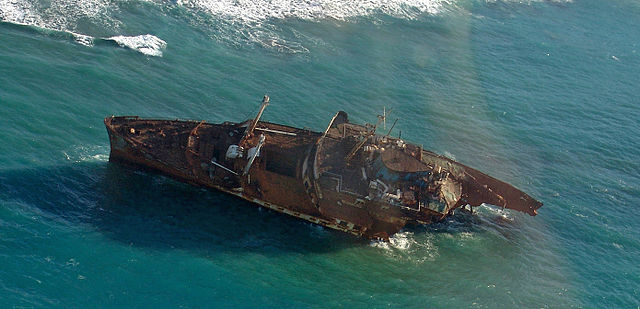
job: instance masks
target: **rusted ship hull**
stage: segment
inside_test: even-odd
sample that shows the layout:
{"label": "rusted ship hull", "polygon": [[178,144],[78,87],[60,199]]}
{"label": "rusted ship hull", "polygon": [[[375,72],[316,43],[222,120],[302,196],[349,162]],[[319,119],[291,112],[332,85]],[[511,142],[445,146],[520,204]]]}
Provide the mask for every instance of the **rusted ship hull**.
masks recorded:
{"label": "rusted ship hull", "polygon": [[[238,197],[261,206],[317,224],[359,236],[364,235],[344,221],[328,218],[324,218],[306,203],[306,198],[301,193],[299,183],[286,179],[280,179],[269,189],[263,189],[271,192],[274,197],[268,201],[254,195],[245,193],[243,187],[216,182],[210,178],[202,177],[201,173],[193,172],[193,166],[189,166],[186,153],[184,159],[185,166],[180,168],[171,163],[150,156],[143,150],[139,149],[136,145],[129,142],[117,132],[117,125],[112,125],[113,120],[123,118],[109,117],[104,120],[109,133],[111,148],[109,160],[115,162],[157,172],[181,181],[218,190]],[[270,174],[266,173],[260,177],[254,176],[254,182],[262,178],[269,178]],[[187,121],[194,129],[200,123]],[[144,122],[156,122],[156,120],[144,120]],[[162,120],[157,120],[161,125],[165,125]],[[185,150],[184,145],[180,145],[181,150]],[[136,118],[125,117],[131,120]]]}
{"label": "rusted ship hull", "polygon": [[262,109],[257,118],[241,123],[228,123],[216,124],[192,121],[143,119],[136,116],[107,117],[105,121],[111,144],[110,160],[157,171],[182,181],[222,191],[267,208],[337,230],[368,238],[386,239],[408,224],[425,224],[442,219],[460,206],[487,203],[533,214],[542,204],[514,187],[446,158],[432,153],[398,139],[377,135],[370,128],[348,123],[346,113],[340,112],[333,119],[324,133],[259,121]]}

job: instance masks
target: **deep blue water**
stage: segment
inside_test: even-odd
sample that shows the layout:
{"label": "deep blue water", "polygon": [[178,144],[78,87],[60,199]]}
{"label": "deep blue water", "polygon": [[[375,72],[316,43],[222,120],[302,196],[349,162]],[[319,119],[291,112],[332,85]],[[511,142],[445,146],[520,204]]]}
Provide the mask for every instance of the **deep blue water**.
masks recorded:
{"label": "deep blue water", "polygon": [[[640,304],[640,113],[638,94],[640,75],[640,3],[632,0],[539,1],[425,0],[353,1],[217,1],[0,0],[0,308],[58,307],[202,307],[321,308],[331,307],[400,308],[462,307],[495,308],[638,308]],[[272,99],[263,119],[321,131],[336,111],[345,109],[356,122],[374,121],[383,108],[393,109],[390,119],[400,118],[393,133],[513,184],[545,203],[536,217],[482,206],[474,215],[458,215],[445,222],[403,231],[386,244],[361,240],[262,209],[226,195],[197,188],[156,175],[136,172],[108,162],[109,145],[102,118],[116,114],[238,122],[254,115],[265,92]]]}

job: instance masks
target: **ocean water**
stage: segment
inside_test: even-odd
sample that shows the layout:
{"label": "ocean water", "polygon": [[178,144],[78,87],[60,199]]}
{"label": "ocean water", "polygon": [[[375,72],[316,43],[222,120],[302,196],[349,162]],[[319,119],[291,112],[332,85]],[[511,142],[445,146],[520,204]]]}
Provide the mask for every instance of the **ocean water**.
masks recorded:
{"label": "ocean water", "polygon": [[[224,0],[0,0],[0,308],[166,307],[171,308],[463,308],[640,308],[640,43],[640,2],[633,0],[516,1],[460,0]],[[354,122],[373,122],[386,106],[391,120],[399,119],[393,133],[513,184],[545,203],[536,217],[482,206],[474,215],[459,214],[441,223],[401,231],[389,243],[364,241],[260,208],[228,196],[179,183],[161,176],[134,171],[108,162],[109,144],[101,119],[113,114],[239,122],[255,114],[263,94],[270,94],[271,104],[263,116],[267,120],[322,131],[336,110],[346,110]]]}

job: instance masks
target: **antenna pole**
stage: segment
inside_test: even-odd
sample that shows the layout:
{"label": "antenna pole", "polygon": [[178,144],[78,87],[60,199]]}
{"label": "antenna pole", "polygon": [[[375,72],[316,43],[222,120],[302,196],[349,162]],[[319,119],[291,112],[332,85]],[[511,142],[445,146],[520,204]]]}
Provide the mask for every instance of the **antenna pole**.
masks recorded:
{"label": "antenna pole", "polygon": [[392,126],[386,135],[386,137],[388,137],[392,131],[396,124],[399,119],[397,118],[396,118]]}
{"label": "antenna pole", "polygon": [[383,129],[386,130],[386,106],[383,106]]}

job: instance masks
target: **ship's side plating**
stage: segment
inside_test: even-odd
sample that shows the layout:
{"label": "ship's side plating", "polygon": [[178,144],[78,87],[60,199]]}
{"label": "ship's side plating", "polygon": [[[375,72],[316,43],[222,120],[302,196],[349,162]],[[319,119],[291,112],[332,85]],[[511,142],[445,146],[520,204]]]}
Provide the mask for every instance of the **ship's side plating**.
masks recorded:
{"label": "ship's side plating", "polygon": [[107,117],[105,123],[109,134],[111,147],[110,160],[160,172],[179,180],[219,190],[239,197],[267,208],[331,228],[359,236],[369,236],[367,228],[342,218],[327,216],[320,212],[317,205],[310,197],[302,179],[305,160],[311,155],[311,151],[320,135],[316,132],[268,123],[260,122],[254,130],[260,134],[246,140],[243,144],[250,145],[264,136],[264,142],[246,175],[242,175],[252,148],[238,150],[248,123],[233,123],[213,124],[191,121],[141,119],[137,117]]}

